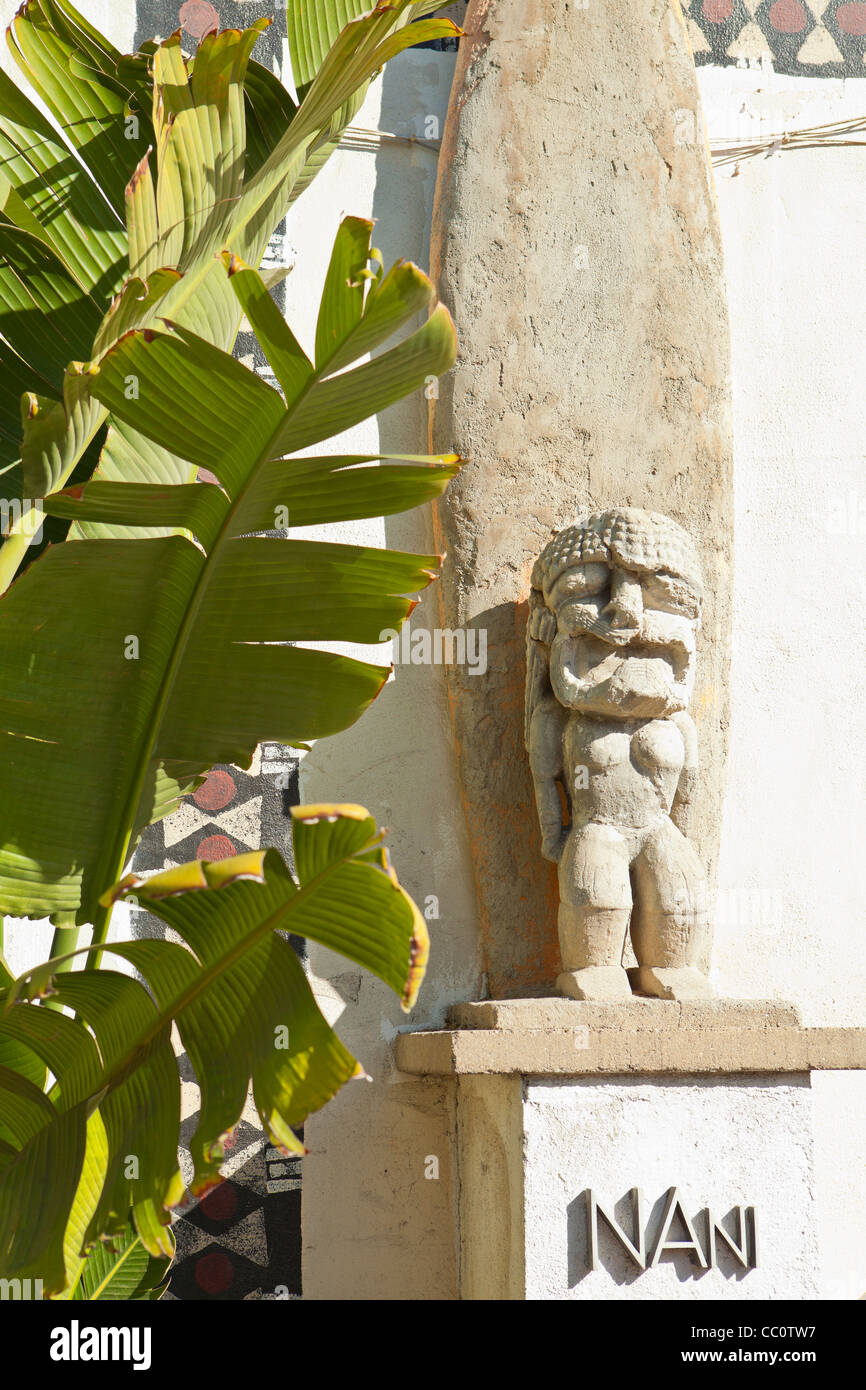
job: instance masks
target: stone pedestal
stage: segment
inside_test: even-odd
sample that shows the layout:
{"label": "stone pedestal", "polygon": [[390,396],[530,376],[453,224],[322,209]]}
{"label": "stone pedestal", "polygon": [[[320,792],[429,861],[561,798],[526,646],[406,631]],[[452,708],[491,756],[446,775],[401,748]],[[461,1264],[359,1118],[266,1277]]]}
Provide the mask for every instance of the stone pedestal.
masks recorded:
{"label": "stone pedestal", "polygon": [[529,999],[462,1004],[452,1011],[451,1029],[401,1035],[396,1060],[402,1071],[456,1079],[460,1242],[460,1297],[468,1299],[810,1299],[818,1296],[818,1213],[814,1193],[811,1072],[866,1067],[866,1029],[804,1029],[794,1006],[762,1001],[705,1001],[681,1004],[638,999],[618,1006],[557,999]]}

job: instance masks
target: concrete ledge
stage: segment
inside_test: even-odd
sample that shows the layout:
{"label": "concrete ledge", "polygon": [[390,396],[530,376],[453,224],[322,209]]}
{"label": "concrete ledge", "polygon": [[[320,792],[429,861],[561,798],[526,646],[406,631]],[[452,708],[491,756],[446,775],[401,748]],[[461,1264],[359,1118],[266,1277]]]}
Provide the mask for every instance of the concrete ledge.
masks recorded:
{"label": "concrete ledge", "polygon": [[441,1031],[402,1033],[396,1040],[396,1064],[401,1071],[422,1075],[553,1075],[803,1073],[815,1070],[866,1070],[866,1028],[803,1028],[794,1005],[767,1001],[713,1000],[686,1004],[638,999],[623,1005],[594,1004],[557,998],[482,1002],[455,1006],[450,1017],[459,1026]]}
{"label": "concrete ledge", "polygon": [[513,1030],[518,1029],[530,1031],[587,1027],[594,1030],[621,1029],[632,1032],[651,1030],[730,1028],[765,1029],[779,1027],[801,1029],[801,1018],[798,1008],[790,1002],[755,999],[716,999],[682,1002],[636,997],[625,1003],[578,1001],[558,996],[459,1003],[450,1010],[448,1020],[451,1027],[457,1029]]}

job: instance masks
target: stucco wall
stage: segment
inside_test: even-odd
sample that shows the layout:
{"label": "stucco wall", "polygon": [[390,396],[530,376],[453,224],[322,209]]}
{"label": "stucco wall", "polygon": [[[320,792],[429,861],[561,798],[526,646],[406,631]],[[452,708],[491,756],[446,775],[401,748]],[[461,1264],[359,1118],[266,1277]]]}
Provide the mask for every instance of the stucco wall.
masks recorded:
{"label": "stucco wall", "polygon": [[[866,647],[863,643],[866,533],[862,368],[866,350],[865,147],[822,147],[741,160],[716,171],[732,331],[736,524],[731,724],[714,955],[715,986],[729,995],[792,998],[809,1024],[864,1024],[866,962],[860,946],[866,927],[866,905],[860,860],[866,836],[866,805],[857,758],[866,730]],[[822,1296],[859,1298],[866,1287],[866,1204],[858,1187],[866,1141],[866,1087],[862,1073],[817,1074],[812,1087]],[[726,143],[863,117],[866,86],[862,81],[801,79],[762,72],[703,67],[698,72],[710,137]]]}

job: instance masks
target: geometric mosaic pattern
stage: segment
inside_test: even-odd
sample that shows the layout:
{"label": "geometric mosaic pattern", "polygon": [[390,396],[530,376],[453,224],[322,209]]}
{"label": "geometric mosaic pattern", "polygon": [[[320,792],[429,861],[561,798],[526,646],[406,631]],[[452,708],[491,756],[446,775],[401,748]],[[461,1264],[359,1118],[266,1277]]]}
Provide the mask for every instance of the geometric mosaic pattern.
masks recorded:
{"label": "geometric mosaic pattern", "polygon": [[[300,1159],[286,1157],[269,1145],[250,1105],[226,1145],[222,1184],[182,1209],[174,1221],[177,1250],[168,1297],[185,1300],[225,1300],[299,1298],[301,1290]],[[259,749],[249,771],[219,765],[172,816],[148,828],[134,858],[135,871],[144,876],[196,858],[218,860],[266,845],[278,848],[290,861],[289,808],[298,801],[298,761],[279,745],[265,744]],[[182,1093],[181,1162],[187,1164],[186,1147],[197,1122],[198,1090],[189,1062],[183,1054],[179,1059]],[[145,911],[134,910],[130,918],[133,937],[163,934],[164,925]],[[296,948],[303,956],[303,942],[293,939]]]}
{"label": "geometric mosaic pattern", "polygon": [[[236,1167],[232,1176],[211,1191],[192,1209],[174,1222],[178,1254],[172,1272],[169,1297],[185,1301],[219,1301],[300,1299],[301,1227],[299,1159],[280,1159],[279,1166],[268,1161],[268,1151],[254,1150]],[[267,1181],[267,1170],[274,1166],[293,1169],[293,1175],[282,1178],[283,1189],[274,1193]]]}
{"label": "geometric mosaic pattern", "polygon": [[[300,1159],[288,1159],[270,1147],[250,1106],[226,1145],[222,1184],[181,1210],[173,1224],[177,1249],[167,1297],[187,1301],[229,1301],[301,1297],[301,1189]],[[298,761],[277,744],[263,744],[247,772],[224,766],[213,769],[201,787],[185,801],[173,816],[147,829],[134,859],[134,870],[143,875],[197,858],[216,860],[264,846],[274,846],[290,861],[289,807],[298,802]],[[286,32],[285,5],[237,0],[137,0],[135,43],[184,29],[184,46],[190,50],[212,26],[244,28],[261,15],[270,15],[274,22],[256,44],[255,60],[273,69],[281,63]],[[181,1161],[197,1120],[198,1090],[188,1060],[179,1058],[182,1087]],[[235,353],[264,374],[271,375],[251,335],[240,334]],[[162,924],[145,912],[132,913],[132,934],[142,936],[163,932]],[[277,229],[264,263],[284,261],[282,228]],[[305,943],[292,940],[302,957]]]}
{"label": "geometric mosaic pattern", "polygon": [[684,7],[696,65],[771,66],[776,73],[798,76],[866,78],[866,3],[862,0],[781,0],[688,0]]}

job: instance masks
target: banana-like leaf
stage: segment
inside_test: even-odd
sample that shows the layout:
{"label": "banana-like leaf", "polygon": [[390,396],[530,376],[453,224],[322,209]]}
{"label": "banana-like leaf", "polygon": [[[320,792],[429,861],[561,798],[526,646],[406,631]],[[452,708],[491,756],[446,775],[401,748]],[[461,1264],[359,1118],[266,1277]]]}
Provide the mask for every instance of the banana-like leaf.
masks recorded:
{"label": "banana-like leaf", "polygon": [[[115,225],[122,225],[124,190],[130,173],[147,149],[150,133],[147,128],[135,130],[126,123],[127,92],[101,68],[92,64],[93,45],[84,34],[82,17],[61,0],[28,0],[12,21],[8,35],[12,55],[93,177],[115,215]],[[102,59],[105,68],[121,56],[106,44]],[[79,26],[69,22],[74,16]]]}
{"label": "banana-like leaf", "polygon": [[[8,80],[0,79],[0,233],[4,212],[11,228],[37,242],[42,261],[27,278],[13,259],[4,280],[4,252],[0,236],[0,313],[9,286],[14,341],[0,324],[0,362],[5,380],[0,397],[0,473],[5,497],[32,502],[93,467],[81,462],[107,413],[89,394],[71,414],[58,373],[60,361],[87,360],[132,327],[149,327],[164,315],[227,351],[232,346],[241,315],[214,255],[229,245],[255,267],[290,200],[304,189],[324,162],[324,152],[351,119],[374,72],[406,46],[457,30],[446,20],[407,25],[424,8],[405,0],[385,0],[360,15],[351,7],[352,19],[327,54],[320,44],[321,70],[306,86],[299,107],[265,69],[249,62],[252,48],[267,21],[206,36],[193,59],[183,58],[179,33],[136,57],[123,57],[65,0],[25,0],[9,37],[15,58],[53,113],[60,136]],[[99,479],[176,485],[193,481],[187,462],[169,447],[154,444],[128,425],[111,420],[97,471]],[[0,554],[0,589],[7,587],[22,563],[31,558],[28,529],[33,513],[24,508]],[[24,426],[25,483],[19,459],[17,397],[30,391]],[[75,524],[71,538],[124,536],[125,530]],[[153,68],[153,116],[144,110],[148,62]],[[13,309],[23,293],[25,310],[31,299],[30,277],[35,284],[38,313]],[[94,334],[87,294],[104,317]],[[63,360],[62,331],[68,321],[69,354]],[[307,11],[327,10],[329,0],[314,0]],[[149,142],[155,146],[155,172],[146,153]]]}
{"label": "banana-like leaf", "polygon": [[[287,1150],[304,1152],[293,1130],[361,1069],[323,1018],[297,956],[282,933],[302,934],[348,957],[395,989],[407,1011],[414,1002],[426,966],[428,939],[424,920],[391,869],[373,818],[360,806],[320,805],[293,809],[294,878],[276,850],[260,851],[213,863],[196,861],[140,882],[132,875],[113,889],[109,898],[132,897],[172,928],[178,939],[112,943],[108,950],[134,966],[142,981],[105,968],[59,973],[55,961],[26,974],[0,996],[0,1040],[22,1038],[57,1078],[50,1097],[12,1067],[0,1067],[0,1104],[9,1132],[0,1156],[0,1276],[41,1277],[49,1294],[62,1293],[83,1277],[81,1259],[99,1235],[125,1237],[129,1209],[142,1245],[155,1258],[170,1257],[169,1211],[184,1195],[176,1164],[180,1117],[179,1084],[170,1030],[175,1024],[202,1091],[199,1121],[191,1145],[195,1166],[192,1190],[199,1194],[217,1181],[225,1136],[239,1121],[251,1081],[254,1100],[270,1141]],[[38,1005],[46,994],[76,1012],[74,1018]],[[95,1182],[87,1160],[101,1168],[101,1182]]]}
{"label": "banana-like leaf", "polygon": [[122,1234],[106,1241],[97,1243],[82,1262],[82,1267],[73,1291],[69,1296],[75,1300],[98,1301],[156,1301],[165,1293],[172,1257],[155,1258],[148,1252],[131,1223]]}
{"label": "banana-like leaf", "polygon": [[[296,88],[303,94],[323,62],[328,50],[345,26],[370,11],[370,0],[320,0],[314,5],[308,0],[288,0],[287,15],[289,54]],[[309,154],[290,196],[291,202],[299,197],[324,166],[338,146],[345,131],[360,110],[369,88],[367,81],[332,118],[327,130],[322,132]],[[458,36],[462,32],[448,21],[432,21],[421,26],[414,22],[442,7],[438,0],[417,1],[401,12],[396,22],[395,30],[414,24],[409,41],[415,45],[433,39]]]}
{"label": "banana-like leaf", "polygon": [[[359,19],[372,8],[371,0],[305,0],[288,0],[286,9],[290,60],[296,88],[300,91],[314,78],[330,48],[347,25]],[[395,27],[401,28],[443,7],[443,0],[414,0],[409,6],[400,11]],[[431,37],[438,38],[460,33],[452,24],[449,29],[440,29]],[[411,39],[413,43],[428,41],[426,28]]]}
{"label": "banana-like leaf", "polygon": [[128,863],[138,830],[169,810],[196,775],[219,761],[247,765],[259,741],[302,743],[337,731],[354,722],[380,690],[389,669],[290,643],[328,640],[376,643],[411,613],[414,595],[435,577],[441,557],[250,534],[277,526],[394,510],[386,494],[393,484],[402,507],[425,500],[445,485],[457,461],[443,458],[419,465],[285,457],[380,411],[451,367],[457,351],[453,323],[442,305],[402,342],[345,371],[346,365],[382,346],[436,300],[432,285],[413,264],[398,262],[388,274],[368,274],[372,223],[346,218],[337,237],[321,303],[315,362],[307,358],[255,272],[230,255],[223,270],[271,362],[283,395],[231,357],[184,329],[130,331],[89,372],[89,389],[115,419],[197,467],[208,467],[219,482],[170,487],[99,481],[49,500],[51,510],[89,522],[178,529],[178,534],[140,539],[86,540],[54,547],[26,571],[0,605],[0,910],[24,917],[77,913],[79,921],[105,921],[96,899]]}

